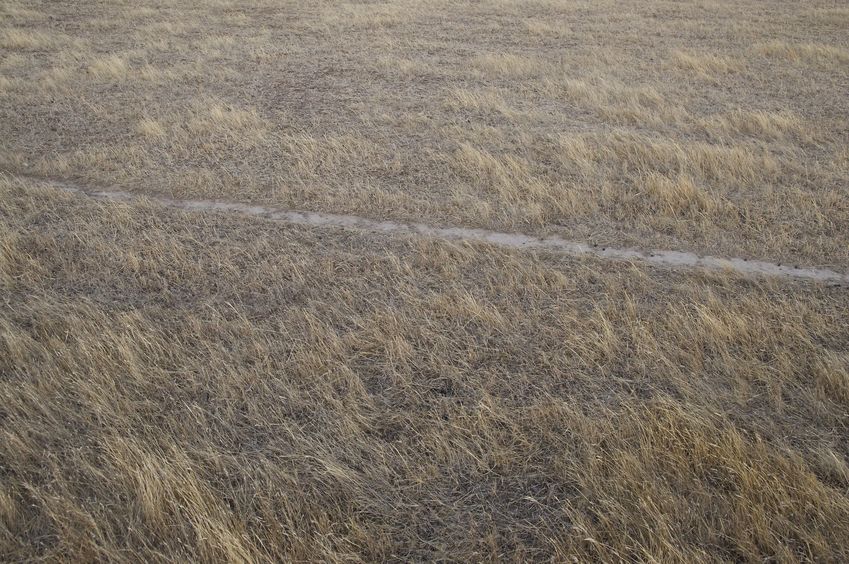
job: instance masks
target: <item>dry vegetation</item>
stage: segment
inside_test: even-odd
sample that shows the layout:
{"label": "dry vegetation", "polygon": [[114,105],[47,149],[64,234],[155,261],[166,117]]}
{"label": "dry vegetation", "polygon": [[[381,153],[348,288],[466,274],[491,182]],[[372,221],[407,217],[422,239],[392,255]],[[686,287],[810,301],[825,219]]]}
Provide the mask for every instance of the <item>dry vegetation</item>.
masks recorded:
{"label": "dry vegetation", "polygon": [[6,0],[0,12],[0,169],[185,197],[222,198],[300,208],[531,232],[558,232],[570,238],[845,267],[849,264],[849,89],[849,10],[832,2],[722,1],[697,2],[592,0],[476,1],[297,2],[224,0],[57,2]]}
{"label": "dry vegetation", "polygon": [[849,444],[849,329],[845,322],[849,294],[844,289],[738,279],[721,274],[673,273],[616,264],[514,254],[487,247],[281,227],[268,222],[172,211],[149,205],[100,204],[20,182],[4,181],[0,195],[0,368],[2,391],[0,545],[3,559],[217,560],[556,559],[731,560],[760,558],[835,560],[849,559]]}
{"label": "dry vegetation", "polygon": [[168,210],[149,202],[105,203],[59,192],[37,179],[64,179],[138,193],[241,201],[392,219],[559,234],[572,239],[849,267],[849,10],[833,2],[605,0],[313,2],[207,0],[66,2],[4,0],[0,5],[0,536],[0,561],[125,561],[633,560],[648,561],[849,561],[849,295],[846,288],[500,250],[486,245],[283,226],[262,220]]}

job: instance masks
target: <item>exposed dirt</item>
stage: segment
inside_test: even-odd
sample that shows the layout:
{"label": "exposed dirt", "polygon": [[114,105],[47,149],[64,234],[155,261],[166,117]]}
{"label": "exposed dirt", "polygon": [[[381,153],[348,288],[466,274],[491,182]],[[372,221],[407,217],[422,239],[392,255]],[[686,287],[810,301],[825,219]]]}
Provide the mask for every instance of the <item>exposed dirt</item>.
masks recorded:
{"label": "exposed dirt", "polygon": [[510,248],[541,249],[572,255],[589,255],[616,260],[638,260],[661,266],[731,270],[745,275],[768,276],[813,280],[849,286],[849,274],[829,269],[738,258],[725,258],[672,250],[645,250],[600,246],[553,236],[539,237],[521,233],[507,233],[475,228],[437,226],[421,223],[410,223],[387,220],[379,221],[359,216],[283,209],[267,206],[250,205],[237,202],[202,200],[182,200],[152,195],[141,196],[122,191],[96,189],[61,180],[46,180],[49,184],[63,190],[96,198],[119,201],[132,201],[144,197],[166,206],[191,211],[217,211],[264,217],[271,220],[303,225],[340,228],[396,234],[417,234],[430,237],[454,240],[480,241]]}

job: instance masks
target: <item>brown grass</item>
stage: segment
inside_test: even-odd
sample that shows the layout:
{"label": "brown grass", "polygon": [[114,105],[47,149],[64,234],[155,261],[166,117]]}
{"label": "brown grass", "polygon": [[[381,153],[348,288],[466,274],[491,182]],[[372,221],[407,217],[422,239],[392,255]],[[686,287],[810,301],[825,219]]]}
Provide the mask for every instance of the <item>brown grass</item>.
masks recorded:
{"label": "brown grass", "polygon": [[[750,5],[722,0],[685,10],[676,2],[640,0],[623,7],[613,2],[532,2],[522,9],[514,2],[334,2],[285,8],[269,0],[259,0],[240,10],[227,1],[176,2],[166,8],[147,2],[105,8],[95,3],[67,6],[42,1],[4,5],[0,27],[3,60],[0,87],[0,166],[7,170],[59,177],[69,174],[93,184],[196,198],[218,197],[297,208],[510,230],[529,229],[618,245],[628,244],[838,266],[849,265],[849,200],[844,189],[849,177],[838,156],[848,143],[845,95],[847,41],[841,26],[846,12],[826,1],[800,4],[772,2],[753,13]],[[689,176],[707,196],[723,203],[720,214],[695,226],[674,213],[648,214],[634,190],[649,175]],[[469,181],[468,171],[453,159],[468,146],[501,162],[525,162],[523,174],[496,189]],[[681,157],[674,171],[662,155],[634,169],[629,151],[608,150],[626,138],[638,145],[672,147]],[[587,138],[589,167],[576,167],[558,151],[561,137]],[[145,119],[160,124],[166,133],[144,134],[138,124]],[[356,139],[354,151],[333,146],[338,139]],[[307,156],[298,154],[300,140],[312,148]],[[706,170],[701,155],[714,155]]]}
{"label": "brown grass", "polygon": [[849,49],[837,46],[818,44],[792,44],[782,41],[774,41],[756,46],[756,52],[770,57],[783,58],[795,62],[816,62],[828,65],[840,64],[849,62]]}
{"label": "brown grass", "polygon": [[230,200],[397,220],[557,235],[605,246],[677,249],[845,269],[849,268],[849,127],[845,88],[849,75],[848,11],[831,2],[607,0],[304,2],[206,0],[87,2],[7,1],[0,7],[0,561],[484,561],[849,561],[849,359],[849,293],[827,286],[504,251],[484,245],[291,227],[206,213],[186,214],[149,203],[107,204],[56,192],[31,179],[41,177],[142,194]]}
{"label": "brown grass", "polygon": [[89,74],[96,80],[115,80],[119,81],[126,78],[129,72],[129,68],[127,63],[120,55],[110,55],[95,60],[87,69]]}
{"label": "brown grass", "polygon": [[[849,334],[843,319],[849,300],[846,290],[764,280],[755,283],[723,274],[675,273],[601,262],[515,254],[484,246],[289,228],[254,220],[175,212],[152,205],[103,204],[5,179],[0,194],[0,387],[3,439],[0,445],[0,557],[6,560],[361,560],[628,559],[674,561],[846,559],[849,485],[846,409],[849,405]],[[686,178],[651,180],[680,207],[697,205]]]}

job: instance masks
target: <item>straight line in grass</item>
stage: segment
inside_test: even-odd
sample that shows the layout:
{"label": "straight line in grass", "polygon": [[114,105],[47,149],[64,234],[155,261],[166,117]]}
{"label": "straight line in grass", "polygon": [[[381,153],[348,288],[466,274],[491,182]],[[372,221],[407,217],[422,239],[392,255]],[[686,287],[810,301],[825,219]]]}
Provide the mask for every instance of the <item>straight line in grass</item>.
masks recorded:
{"label": "straight line in grass", "polygon": [[282,209],[276,207],[252,205],[235,202],[202,200],[181,200],[149,194],[139,195],[117,190],[100,190],[65,181],[37,178],[39,180],[64,191],[105,200],[129,202],[147,199],[168,207],[189,211],[217,211],[260,217],[285,223],[318,227],[334,227],[366,232],[375,232],[399,235],[418,235],[440,239],[484,242],[509,248],[551,251],[576,256],[586,255],[615,260],[633,260],[666,267],[702,268],[712,270],[727,270],[750,276],[768,276],[821,281],[849,287],[849,274],[823,268],[804,267],[764,261],[698,255],[694,253],[670,250],[641,250],[603,246],[567,240],[557,236],[540,236],[461,227],[442,227],[419,223],[410,223],[387,220],[379,221],[358,216]]}

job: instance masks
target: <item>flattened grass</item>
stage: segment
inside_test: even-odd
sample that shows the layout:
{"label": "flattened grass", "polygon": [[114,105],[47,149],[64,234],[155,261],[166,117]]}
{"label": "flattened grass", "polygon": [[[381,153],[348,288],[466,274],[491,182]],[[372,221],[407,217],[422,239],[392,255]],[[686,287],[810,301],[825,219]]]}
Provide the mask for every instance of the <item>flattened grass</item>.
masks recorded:
{"label": "flattened grass", "polygon": [[849,511],[846,432],[849,401],[849,330],[844,322],[849,296],[844,289],[695,272],[668,272],[624,264],[511,253],[493,247],[284,227],[259,220],[177,212],[154,206],[98,203],[20,182],[5,181],[0,196],[0,365],[2,557],[11,560],[40,557],[57,559],[342,560],[547,558],[692,560],[775,559],[845,560]]}

